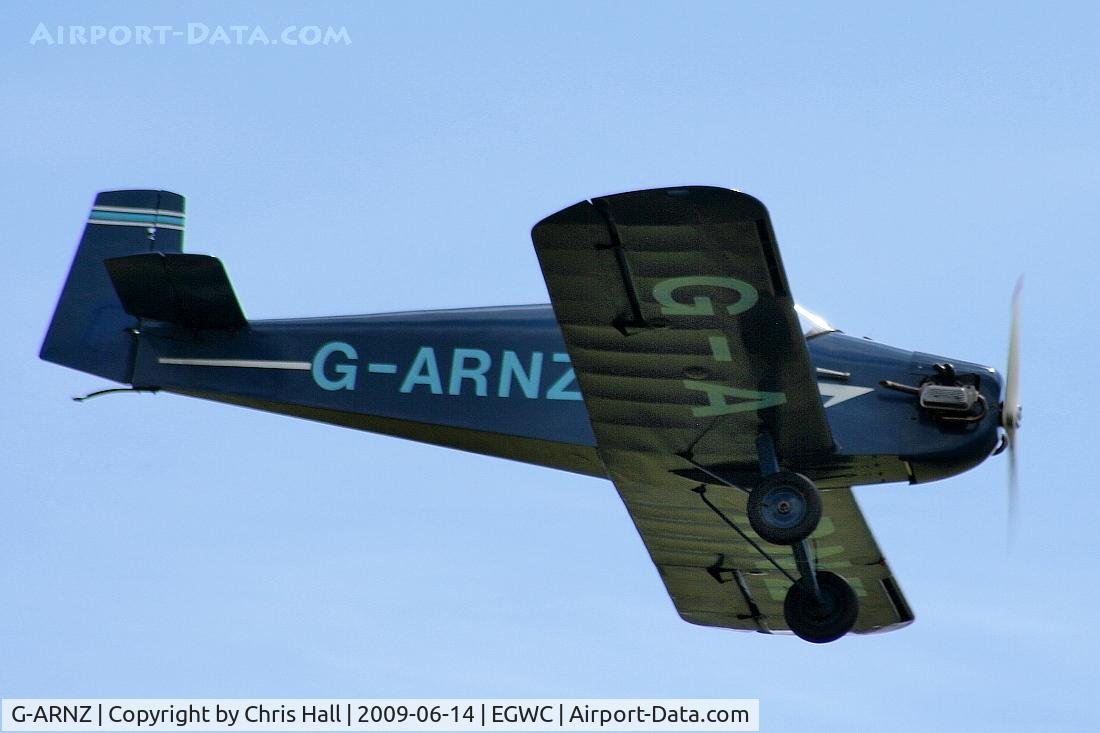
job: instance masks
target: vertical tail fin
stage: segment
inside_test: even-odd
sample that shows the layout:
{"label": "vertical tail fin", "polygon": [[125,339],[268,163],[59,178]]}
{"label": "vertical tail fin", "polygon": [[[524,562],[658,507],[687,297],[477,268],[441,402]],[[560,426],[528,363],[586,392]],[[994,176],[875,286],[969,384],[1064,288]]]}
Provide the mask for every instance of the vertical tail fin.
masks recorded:
{"label": "vertical tail fin", "polygon": [[124,383],[129,383],[133,369],[134,335],[129,331],[137,325],[137,319],[125,311],[104,263],[108,259],[149,252],[178,253],[182,251],[184,224],[184,197],[171,192],[150,190],[103,191],[97,195],[40,353],[42,359]]}

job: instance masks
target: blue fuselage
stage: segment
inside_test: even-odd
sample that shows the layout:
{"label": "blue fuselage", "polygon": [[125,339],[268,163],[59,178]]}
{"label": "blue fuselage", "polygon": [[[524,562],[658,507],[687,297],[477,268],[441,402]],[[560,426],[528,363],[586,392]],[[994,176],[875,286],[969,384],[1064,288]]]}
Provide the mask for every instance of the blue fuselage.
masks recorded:
{"label": "blue fuselage", "polygon": [[[182,393],[596,475],[603,474],[595,453],[595,438],[558,324],[549,304],[314,319],[253,321],[248,330],[230,334],[204,330],[196,335],[171,326],[148,327],[137,337],[132,382],[135,386]],[[958,473],[985,459],[997,445],[1001,380],[992,368],[953,360],[957,373],[977,374],[980,393],[991,408],[979,421],[946,423],[930,416],[913,395],[880,386],[883,380],[915,385],[934,374],[934,364],[950,359],[898,349],[831,331],[807,340],[835,447],[833,454],[810,465],[793,466],[825,486],[904,480],[920,482]]]}

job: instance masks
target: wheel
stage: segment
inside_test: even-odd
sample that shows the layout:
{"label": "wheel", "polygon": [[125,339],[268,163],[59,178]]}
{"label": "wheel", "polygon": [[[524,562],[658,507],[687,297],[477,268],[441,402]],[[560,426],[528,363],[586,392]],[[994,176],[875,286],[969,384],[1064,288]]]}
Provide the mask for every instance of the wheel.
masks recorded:
{"label": "wheel", "polygon": [[795,544],[810,536],[816,528],[822,513],[822,506],[819,492],[812,482],[801,474],[785,471],[767,476],[749,495],[747,506],[748,520],[754,531],[763,539],[771,544],[790,545]]}
{"label": "wheel", "polygon": [[814,643],[826,643],[838,639],[853,628],[858,614],[859,604],[854,592],[846,580],[837,574],[827,571],[818,571],[816,575],[823,601],[820,605],[813,593],[812,587],[807,578],[801,578],[789,588],[784,601],[784,617],[791,630],[802,639]]}

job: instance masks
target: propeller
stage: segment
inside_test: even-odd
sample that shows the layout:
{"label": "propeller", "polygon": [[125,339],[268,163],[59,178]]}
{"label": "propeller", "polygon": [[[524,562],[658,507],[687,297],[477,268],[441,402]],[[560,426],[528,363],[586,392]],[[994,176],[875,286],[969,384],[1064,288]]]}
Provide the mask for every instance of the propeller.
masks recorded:
{"label": "propeller", "polygon": [[1020,359],[1020,306],[1023,281],[1022,275],[1017,282],[1012,296],[1010,334],[1005,382],[1005,393],[1001,411],[1001,422],[1005,431],[1009,461],[1008,474],[1008,518],[1009,542],[1010,548],[1016,532],[1018,501],[1019,492],[1016,449],[1017,445],[1017,432],[1021,424],[1022,416],[1022,408],[1019,399]]}

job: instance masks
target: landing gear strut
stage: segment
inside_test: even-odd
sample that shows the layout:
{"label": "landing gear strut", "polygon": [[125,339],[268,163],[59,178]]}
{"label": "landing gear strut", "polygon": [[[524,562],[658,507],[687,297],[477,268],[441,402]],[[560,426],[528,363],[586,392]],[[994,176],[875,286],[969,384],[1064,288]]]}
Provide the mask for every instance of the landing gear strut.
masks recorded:
{"label": "landing gear strut", "polygon": [[771,436],[763,433],[757,441],[762,481],[749,495],[747,507],[748,520],[760,538],[770,543],[791,546],[800,575],[788,590],[784,603],[784,618],[791,630],[802,639],[815,643],[830,642],[848,633],[854,626],[859,610],[858,601],[851,587],[843,577],[831,572],[817,570],[812,548],[808,539],[816,528],[822,513],[820,493],[811,481],[800,474],[779,470],[778,459]]}
{"label": "landing gear strut", "polygon": [[[847,580],[834,573],[817,569],[810,538],[822,515],[822,501],[814,483],[800,474],[780,470],[775,447],[770,435],[763,433],[756,440],[762,481],[749,495],[747,509],[749,521],[758,536],[767,542],[791,547],[800,578],[795,578],[787,568],[707,498],[705,483],[694,489],[705,505],[720,518],[780,573],[792,582],[784,600],[784,618],[791,631],[804,640],[815,643],[827,643],[844,635],[854,628],[860,605]],[[679,455],[715,481],[731,488],[741,488],[696,462],[688,451]],[[717,582],[724,582],[720,560],[707,570]],[[746,588],[742,587],[756,619],[759,614]]]}

